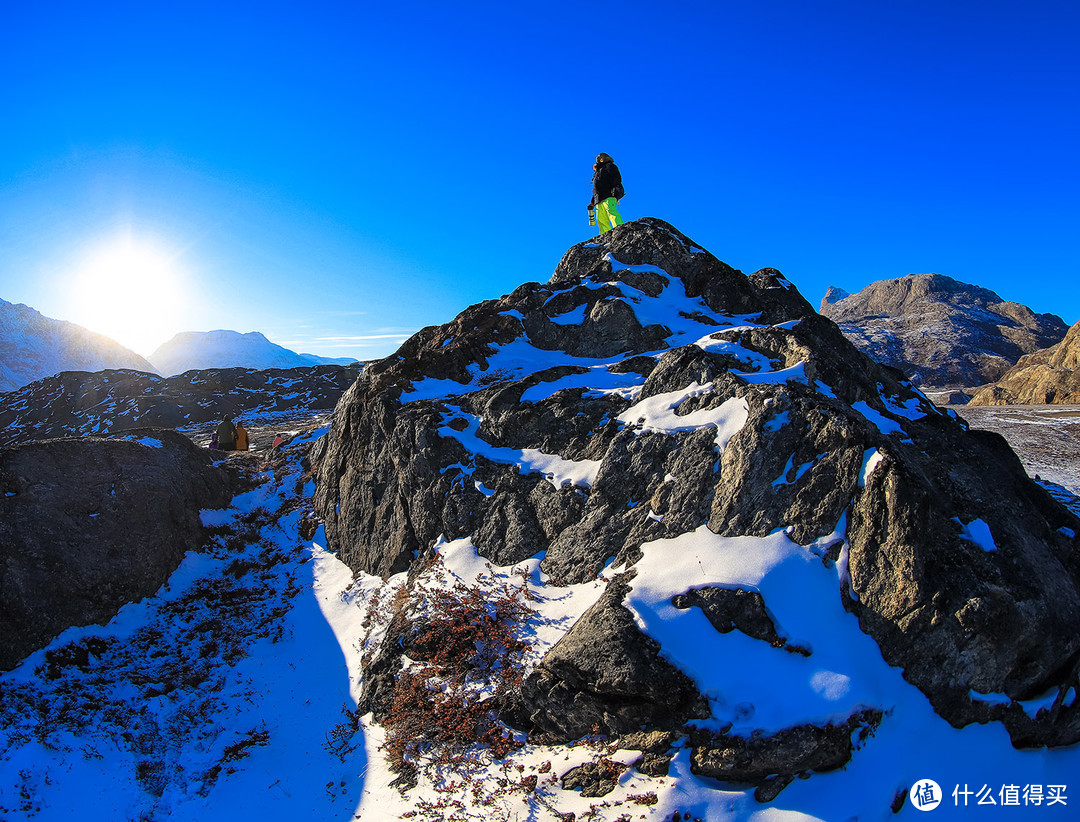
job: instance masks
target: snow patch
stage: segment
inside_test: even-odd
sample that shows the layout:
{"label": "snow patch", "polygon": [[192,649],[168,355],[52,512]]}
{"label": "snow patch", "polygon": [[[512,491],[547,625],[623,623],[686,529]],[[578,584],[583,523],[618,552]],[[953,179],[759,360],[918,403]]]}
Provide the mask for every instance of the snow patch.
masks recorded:
{"label": "snow patch", "polygon": [[548,318],[554,324],[563,326],[580,325],[584,322],[587,304],[583,303],[567,312]]}
{"label": "snow patch", "polygon": [[983,551],[988,553],[998,551],[988,524],[981,519],[975,519],[966,525],[958,518],[952,518],[960,527],[960,537],[980,547]]}
{"label": "snow patch", "polygon": [[658,394],[640,401],[619,415],[617,419],[624,424],[640,427],[639,433],[654,432],[669,434],[693,431],[712,426],[716,428],[716,444],[721,451],[725,448],[730,439],[741,430],[749,415],[749,408],[745,399],[736,397],[729,398],[718,407],[701,409],[681,416],[675,412],[688,399],[713,393],[714,383],[702,386],[695,382],[683,390]]}
{"label": "snow patch", "polygon": [[858,487],[865,488],[867,480],[883,459],[881,452],[876,448],[872,448],[864,451],[864,456],[858,479]]}
{"label": "snow patch", "polygon": [[[494,446],[481,439],[478,432],[482,419],[451,406],[451,412],[443,417],[447,423],[437,431],[441,436],[455,439],[470,452],[502,464],[516,465],[526,473],[540,473],[557,489],[569,484],[590,489],[595,480],[600,466],[600,460],[568,460],[556,455],[547,454],[537,449],[516,449]],[[454,420],[464,420],[468,426],[459,431],[450,424]]]}
{"label": "snow patch", "polygon": [[885,435],[901,434],[906,440],[910,441],[906,433],[898,422],[886,416],[869,406],[867,402],[862,401],[852,404],[851,408],[861,415],[868,421],[877,427],[880,432]]}

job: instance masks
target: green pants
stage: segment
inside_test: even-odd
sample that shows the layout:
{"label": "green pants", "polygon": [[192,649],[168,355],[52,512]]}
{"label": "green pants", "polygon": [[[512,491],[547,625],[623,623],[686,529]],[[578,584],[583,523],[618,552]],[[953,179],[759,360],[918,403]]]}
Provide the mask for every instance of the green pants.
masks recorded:
{"label": "green pants", "polygon": [[599,202],[596,207],[597,219],[601,234],[609,230],[614,226],[623,224],[623,219],[617,209],[617,201],[615,197],[610,197]]}

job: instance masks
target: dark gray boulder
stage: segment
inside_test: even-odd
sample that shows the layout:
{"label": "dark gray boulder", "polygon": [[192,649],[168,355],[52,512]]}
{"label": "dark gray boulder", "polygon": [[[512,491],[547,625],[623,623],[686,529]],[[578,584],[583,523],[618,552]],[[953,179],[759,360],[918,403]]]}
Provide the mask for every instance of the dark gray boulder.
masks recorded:
{"label": "dark gray boulder", "polygon": [[121,606],[154,593],[176,568],[186,551],[200,547],[203,533],[199,510],[225,506],[230,498],[229,476],[212,464],[208,454],[174,431],[147,429],[124,439],[89,438],[45,441],[0,449],[0,669],[6,670],[69,627],[101,623],[111,618]]}
{"label": "dark gray boulder", "polygon": [[[825,772],[841,768],[850,761],[854,749],[868,738],[883,720],[883,713],[876,709],[866,709],[853,715],[842,722],[819,725],[803,725],[785,729],[773,734],[756,733],[748,737],[697,729],[690,733],[691,766],[694,773],[727,782],[767,785],[769,779],[780,777],[785,785],[795,775],[812,772]],[[771,791],[768,798],[773,798],[778,791]]]}
{"label": "dark gray boulder", "polygon": [[764,641],[775,647],[786,649],[809,656],[809,651],[788,644],[788,639],[780,635],[760,593],[739,588],[733,589],[713,587],[705,587],[690,590],[673,598],[672,603],[676,608],[684,609],[692,607],[700,608],[713,627],[720,633],[728,633],[736,629],[755,639]]}
{"label": "dark gray boulder", "polygon": [[582,737],[597,729],[611,735],[629,734],[643,728],[678,728],[690,720],[709,717],[709,705],[690,678],[661,657],[659,644],[639,630],[630,612],[621,603],[628,585],[624,579],[614,579],[598,602],[584,614],[544,658],[523,684],[523,698],[536,738],[560,741]]}

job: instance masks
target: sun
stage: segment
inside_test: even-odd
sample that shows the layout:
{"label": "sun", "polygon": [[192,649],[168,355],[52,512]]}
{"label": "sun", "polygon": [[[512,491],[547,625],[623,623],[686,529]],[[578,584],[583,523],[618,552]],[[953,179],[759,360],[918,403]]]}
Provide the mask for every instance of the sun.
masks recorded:
{"label": "sun", "polygon": [[70,319],[90,330],[105,335],[145,357],[180,329],[179,321],[186,307],[183,276],[178,265],[178,255],[157,243],[125,235],[102,243],[87,253],[82,264],[77,266],[70,293]]}

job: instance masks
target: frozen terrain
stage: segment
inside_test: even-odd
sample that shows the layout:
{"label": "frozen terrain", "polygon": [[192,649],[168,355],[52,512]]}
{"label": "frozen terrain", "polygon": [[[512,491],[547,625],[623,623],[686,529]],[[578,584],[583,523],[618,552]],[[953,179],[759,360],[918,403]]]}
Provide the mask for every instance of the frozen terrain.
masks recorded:
{"label": "frozen terrain", "polygon": [[[887,664],[836,596],[838,572],[822,564],[813,545],[803,548],[779,533],[766,538],[723,539],[703,530],[677,538],[683,550],[674,554],[659,542],[644,547],[649,585],[634,591],[630,604],[641,627],[657,638],[717,702],[718,716],[777,728],[806,715],[845,715],[858,706],[877,706],[898,718],[861,743],[848,768],[793,784],[770,805],[758,804],[749,790],[693,776],[687,754],[676,754],[668,777],[650,777],[625,769],[614,792],[595,800],[561,789],[556,777],[587,762],[628,763],[640,755],[588,739],[575,746],[530,745],[497,762],[479,750],[473,766],[400,794],[381,750],[385,729],[352,713],[362,684],[360,656],[378,646],[388,601],[405,580],[354,574],[324,549],[321,531],[308,540],[299,535],[312,488],[300,463],[306,444],[324,432],[325,417],[292,424],[295,438],[279,456],[268,451],[275,428],[252,425],[254,452],[232,458],[247,461],[252,484],[227,509],[203,513],[214,537],[202,552],[193,552],[156,596],[124,608],[110,624],[70,630],[0,679],[0,814],[7,819],[67,820],[388,819],[668,819],[677,811],[708,820],[889,819],[896,794],[934,779],[946,794],[937,814],[944,818],[1075,818],[1074,777],[1080,770],[1080,750],[1016,751],[999,725],[955,730],[935,715],[925,697]],[[501,569],[484,562],[467,539],[438,546],[441,561],[428,572],[431,586],[525,584],[535,613],[520,627],[532,647],[526,665],[535,662],[599,596],[610,574],[584,584],[553,589],[534,560]],[[778,627],[799,645],[814,648],[813,662],[744,637],[717,634],[696,609],[671,609],[670,594],[695,584],[751,585],[767,593]],[[1012,438],[1029,467],[1041,459],[1068,471],[1054,450],[1077,422],[1068,410],[981,409]],[[1065,484],[1071,474],[1046,474]],[[915,815],[910,799],[900,814]]]}
{"label": "frozen terrain", "polygon": [[[624,265],[607,252],[607,281],[569,277],[470,309],[452,323],[420,332],[397,356],[374,365],[327,419],[247,419],[253,451],[226,456],[244,479],[228,507],[200,514],[210,536],[155,595],[125,607],[106,625],[71,629],[0,677],[0,815],[23,819],[216,819],[605,820],[885,820],[933,808],[944,818],[1073,818],[1080,749],[1016,749],[996,710],[1034,723],[1075,711],[1078,688],[1055,668],[1022,693],[1012,684],[971,689],[980,649],[960,643],[889,666],[881,637],[864,632],[858,614],[876,590],[854,585],[862,561],[894,569],[899,595],[921,584],[917,560],[950,560],[934,591],[945,599],[978,570],[990,568],[986,598],[1006,599],[1009,567],[1075,538],[1075,522],[1031,485],[994,440],[970,463],[926,431],[985,446],[923,396],[866,361],[863,377],[831,366],[859,357],[829,324],[819,323],[779,272],[701,274],[697,246],[681,249],[691,275],[736,291],[697,298],[656,265]],[[897,454],[924,473],[968,477],[978,509],[874,508],[870,496],[895,504],[906,492]],[[567,537],[540,543],[534,532],[506,527],[491,537],[471,521],[430,517],[456,497],[470,513],[541,501]],[[896,633],[920,638],[948,629],[985,640],[1006,618],[965,625],[950,607],[921,622],[899,606]],[[729,629],[690,600],[717,592],[761,600],[771,639],[736,615]],[[933,692],[916,685],[919,665],[960,684],[960,700],[984,711],[951,726]],[[1041,640],[1073,664],[1071,636],[1048,631],[1016,640],[1018,677],[1037,668],[1033,648]],[[600,531],[571,530],[589,520],[640,527],[631,551],[603,544]],[[1030,537],[1029,509],[1045,509],[1063,525],[1041,544],[1010,542],[1011,529]],[[660,668],[650,714],[618,713],[640,694],[624,686]],[[676,441],[683,448],[645,483],[628,467]],[[380,548],[406,534],[383,564],[362,565],[350,552]],[[1058,590],[1045,573],[1021,591],[1024,605]],[[695,704],[668,729],[662,710],[690,690]],[[788,516],[773,507],[815,482],[824,485]],[[889,539],[927,545],[921,555],[874,552]],[[799,527],[815,519],[837,486],[845,493],[822,527]],[[720,310],[715,304],[749,305],[759,290],[769,315]],[[752,474],[744,511],[723,495]],[[707,497],[719,511],[717,527],[691,505]],[[203,446],[211,428],[202,423],[183,431]],[[996,479],[1022,486],[1024,505],[1011,498]],[[312,474],[319,476],[321,527],[314,515]],[[365,494],[361,501],[326,496],[328,487]],[[742,515],[775,517],[756,529],[739,524]],[[530,413],[551,415],[529,439]],[[444,661],[452,648],[463,649],[457,670]],[[678,237],[646,225],[658,243]],[[277,432],[291,438],[280,450],[269,446]],[[350,503],[355,531],[341,535]],[[342,453],[346,427],[359,445]],[[1060,500],[1076,502],[1065,486],[1053,485]],[[1056,428],[1022,422],[1043,435]]]}

